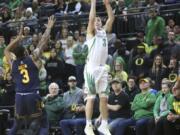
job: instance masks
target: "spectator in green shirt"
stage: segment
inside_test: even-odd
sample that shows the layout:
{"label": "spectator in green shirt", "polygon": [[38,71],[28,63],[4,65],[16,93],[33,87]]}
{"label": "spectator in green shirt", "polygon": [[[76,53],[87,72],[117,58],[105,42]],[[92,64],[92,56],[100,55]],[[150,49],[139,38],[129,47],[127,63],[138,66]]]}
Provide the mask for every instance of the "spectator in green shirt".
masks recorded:
{"label": "spectator in green shirt", "polygon": [[79,37],[79,42],[77,44],[73,49],[73,55],[74,61],[76,65],[75,67],[76,69],[77,85],[78,87],[82,88],[82,87],[84,80],[83,74],[84,68],[85,63],[88,52],[88,48],[86,44],[84,43],[85,41],[85,34],[83,34],[81,33]]}
{"label": "spectator in green shirt", "polygon": [[[172,104],[174,99],[172,94],[170,92],[170,83],[163,83],[161,86],[162,89],[160,94],[157,99],[155,103],[153,111],[154,117],[155,118],[152,118],[149,122],[148,130],[149,134],[153,134],[154,131],[159,129],[159,122],[160,122],[159,120],[167,116],[170,112],[171,109],[172,111],[173,106]],[[155,126],[156,124],[156,128]],[[155,130],[152,130],[153,129]]]}
{"label": "spectator in green shirt", "polygon": [[12,10],[18,7],[19,5],[20,7],[20,4],[24,1],[22,0],[10,0],[9,4],[9,8]]}
{"label": "spectator in green shirt", "polygon": [[60,116],[62,116],[64,107],[63,97],[62,97],[58,95],[59,91],[59,87],[58,84],[53,82],[53,84],[52,82],[49,86],[49,94],[46,95],[43,99],[45,109],[47,113],[47,115],[50,125],[56,125],[59,120],[60,120]]}
{"label": "spectator in green shirt", "polygon": [[146,30],[146,35],[145,40],[148,45],[152,45],[152,42],[153,36],[160,36],[164,37],[165,35],[165,21],[162,17],[158,16],[158,12],[157,10],[153,8],[154,9],[150,9],[149,12],[149,16],[150,18],[147,23]]}

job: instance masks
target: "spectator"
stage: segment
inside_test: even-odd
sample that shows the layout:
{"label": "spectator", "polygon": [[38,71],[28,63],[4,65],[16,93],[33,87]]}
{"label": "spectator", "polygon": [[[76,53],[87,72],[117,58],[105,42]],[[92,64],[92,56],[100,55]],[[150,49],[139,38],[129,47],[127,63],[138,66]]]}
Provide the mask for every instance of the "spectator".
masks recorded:
{"label": "spectator", "polygon": [[115,61],[115,70],[114,77],[120,79],[122,81],[128,82],[127,81],[128,75],[124,70],[124,64],[123,66],[124,62],[123,59],[121,57],[117,57]]}
{"label": "spectator", "polygon": [[173,19],[169,19],[168,21],[168,25],[166,27],[166,31],[167,33],[172,32],[173,32],[175,24],[175,21]]}
{"label": "spectator", "polygon": [[0,37],[0,67],[1,67],[3,63],[4,49],[5,49],[4,38],[2,37]]}
{"label": "spectator", "polygon": [[57,125],[58,120],[59,121],[63,114],[63,110],[65,106],[64,107],[63,97],[62,97],[58,95],[59,93],[59,88],[58,84],[53,82],[52,84],[51,82],[48,88],[49,90],[49,94],[46,95],[43,99],[45,109],[47,113],[48,121],[49,121],[51,126]]}
{"label": "spectator", "polygon": [[128,95],[122,90],[122,84],[118,78],[116,78],[111,81],[111,85],[113,90],[113,92],[109,97],[108,102],[109,118],[110,119],[109,122],[109,126],[111,133],[114,133],[112,134],[117,135],[118,133],[118,128],[117,126],[120,120],[121,121],[123,119],[129,118],[130,116],[130,103]]}
{"label": "spectator", "polygon": [[140,32],[137,32],[136,38],[137,36],[137,41],[138,43],[136,44],[143,44],[145,47],[145,51],[148,55],[150,52],[149,46],[146,42],[145,44],[144,37],[145,39],[145,33],[142,31],[138,31]]}
{"label": "spectator", "polygon": [[33,0],[32,3],[32,9],[34,13],[34,15],[37,19],[39,11],[40,10],[38,0]]}
{"label": "spectator", "polygon": [[[62,47],[64,50],[67,46],[68,30],[68,28],[62,28],[61,33],[59,31],[56,35],[56,40],[60,40],[62,44]],[[66,21],[66,23],[67,23],[67,22]]]}
{"label": "spectator", "polygon": [[57,58],[61,60],[65,60],[62,58],[64,58],[64,54],[61,41],[59,40],[57,41],[56,41],[55,45],[55,49],[57,53]]}
{"label": "spectator", "polygon": [[127,50],[126,45],[122,42],[120,41],[122,40],[117,39],[114,44],[114,45],[116,49],[116,50],[113,55],[113,59],[116,60],[117,57],[121,57],[124,62],[123,64],[124,68],[124,70],[128,71],[127,70],[127,66],[126,63],[128,63],[129,56],[129,52]]}
{"label": "spectator", "polygon": [[66,70],[67,76],[74,75],[76,75],[75,68],[75,62],[73,57],[73,53],[74,41],[72,36],[68,36],[67,41],[67,45],[65,49],[64,58],[66,65]]}
{"label": "spectator", "polygon": [[158,92],[155,88],[154,90],[154,85],[155,85],[154,81],[152,81],[150,77],[145,78],[140,80],[144,80],[148,89],[148,91],[152,94],[157,95],[158,93]]}
{"label": "spectator", "polygon": [[79,38],[80,34],[78,30],[75,30],[74,33],[73,38],[74,36],[74,40],[76,44],[79,42]]}
{"label": "spectator", "polygon": [[130,63],[131,67],[132,67],[130,72],[131,72],[132,75],[137,77],[137,79],[147,76],[149,68],[149,61],[150,61],[149,57],[145,52],[145,46],[143,44],[139,44],[136,48],[137,50],[137,54],[133,57],[132,58],[132,63]]}
{"label": "spectator", "polygon": [[65,65],[63,61],[57,58],[57,54],[54,48],[52,49],[51,50],[51,54],[50,59],[46,61],[45,67],[47,71],[47,82],[48,84],[53,81],[54,82],[56,82],[62,89],[63,85],[63,82],[65,78]]}
{"label": "spectator", "polygon": [[[72,135],[72,131],[76,132],[75,133],[75,134],[80,135],[84,135],[84,129],[86,124],[86,120],[83,116],[83,118],[77,118],[69,119],[65,119],[60,121],[60,125],[63,135]],[[94,98],[95,102],[94,100],[95,103],[93,107],[94,112],[92,118],[95,120],[93,120],[95,128],[98,124],[98,119],[94,119],[97,118],[99,115],[99,98],[97,95],[95,99]],[[75,109],[79,109],[78,107]],[[86,97],[85,100],[86,102]]]}
{"label": "spectator", "polygon": [[56,12],[63,13],[65,8],[65,2],[62,0],[56,0]]}
{"label": "spectator", "polygon": [[150,69],[149,73],[149,77],[155,82],[154,87],[155,89],[159,91],[161,89],[161,85],[159,84],[161,84],[161,80],[166,77],[167,77],[167,69],[163,62],[163,59],[161,55],[157,55],[154,59],[152,68]]}
{"label": "spectator", "polygon": [[174,28],[175,38],[175,42],[176,44],[180,44],[180,26],[178,25],[177,24]]}
{"label": "spectator", "polygon": [[134,99],[134,98],[140,91],[136,85],[136,78],[132,76],[128,77],[127,85],[128,84],[126,88],[125,87],[125,91],[128,95],[131,103]]}
{"label": "spectator", "polygon": [[155,133],[155,135],[161,135],[159,134],[170,135],[178,135],[180,133],[180,129],[176,128],[179,126],[180,122],[180,112],[179,105],[180,99],[179,101],[180,97],[180,76],[178,76],[177,82],[175,84],[172,91],[173,92],[174,100],[172,104],[173,104],[173,108],[168,114],[166,118],[160,120],[161,122],[161,126],[160,124],[158,132]]}
{"label": "spectator", "polygon": [[125,4],[125,1],[123,0],[119,0],[116,2],[115,0],[113,4],[114,4],[113,7],[114,11],[113,9],[114,14],[118,15],[123,14],[123,15],[127,15],[127,8]]}
{"label": "spectator", "polygon": [[85,34],[81,34],[79,38],[79,42],[73,49],[73,56],[76,66],[75,65],[76,70],[77,84],[78,87],[82,88],[82,86],[84,82],[84,75],[83,77],[84,67],[88,51],[88,46],[84,43],[85,41]]}
{"label": "spectator", "polygon": [[[162,118],[167,117],[168,113],[172,110],[172,104],[174,99],[172,94],[170,92],[170,85],[169,83],[165,83],[161,85],[161,94],[158,96],[154,106],[153,112],[154,116],[154,118],[152,118],[149,122],[148,130],[149,134],[150,135],[154,134],[154,132],[157,133],[160,128],[159,125],[160,125],[159,123],[159,119],[160,121],[161,122],[160,118],[161,119],[164,119]],[[153,129],[155,130],[152,130]]]}
{"label": "spectator", "polygon": [[[23,11],[21,10],[24,10],[20,7],[17,7],[15,11],[14,12],[14,16],[12,20],[12,21],[16,22],[17,21],[21,21],[23,18],[22,19],[23,15]],[[17,23],[17,25],[18,25],[18,24]]]}
{"label": "spectator", "polygon": [[68,91],[64,93],[63,98],[64,103],[65,107],[65,111],[63,116],[63,120],[64,119],[81,118],[84,117],[84,108],[85,110],[84,101],[84,94],[82,90],[80,88],[76,87],[77,83],[77,81],[75,77],[74,76],[70,76],[68,79],[68,83],[69,89]]}
{"label": "spectator", "polygon": [[2,24],[0,31],[2,34],[4,38],[6,46],[7,45],[8,45],[10,41],[12,36],[12,32],[9,27],[8,27],[6,23],[10,21],[11,19],[11,14],[8,8],[7,7],[3,7],[5,8],[1,9],[1,13],[0,16],[2,19],[1,20],[2,22],[1,26]]}
{"label": "spectator", "polygon": [[134,99],[132,103],[132,104],[131,108],[134,113],[133,117],[129,119],[121,120],[118,124],[118,131],[119,131],[117,135],[124,135],[125,129],[126,127],[130,126],[135,125],[136,131],[136,135],[146,135],[147,133],[147,126],[149,119],[153,117],[153,107],[156,100],[156,96],[155,95],[150,93],[148,90],[146,86],[146,83],[142,80],[139,85],[140,89],[141,89],[141,93],[137,94]]}
{"label": "spectator", "polygon": [[152,44],[152,43],[153,36],[164,36],[165,30],[164,32],[165,28],[165,21],[162,17],[158,16],[158,12],[157,10],[153,8],[154,9],[150,9],[149,12],[149,16],[150,18],[147,23],[146,30],[146,35],[145,40],[147,44],[151,46]]}
{"label": "spectator", "polygon": [[[162,56],[165,63],[165,65],[169,65],[168,64],[170,57],[170,53],[168,49],[172,48],[170,46],[165,46],[163,37],[161,36],[154,36],[153,38],[154,42],[153,40],[154,45],[149,47],[151,48],[149,49],[152,50],[150,54],[150,58],[152,62],[153,60],[155,57],[155,56],[160,54]],[[154,48],[154,49],[150,49],[152,48]],[[174,47],[172,46],[173,49]]]}
{"label": "spectator", "polygon": [[28,7],[25,12],[25,16],[24,16],[23,20],[33,20],[37,18],[33,15],[33,13],[32,8],[30,7]]}
{"label": "spectator", "polygon": [[25,28],[24,26],[24,32],[23,30],[24,36],[25,36],[21,42],[21,45],[25,47],[26,48],[30,47],[28,46],[32,44],[32,36],[30,34],[30,27],[26,26]]}
{"label": "spectator", "polygon": [[178,63],[176,58],[174,57],[173,56],[170,60],[168,67],[168,77],[170,81],[170,82],[175,83],[177,81],[178,75]]}
{"label": "spectator", "polygon": [[33,34],[32,38],[32,42],[31,43],[28,47],[28,49],[27,47],[29,53],[30,55],[37,46],[39,41],[38,36],[37,34]]}
{"label": "spectator", "polygon": [[[147,6],[148,9],[154,8],[158,9],[158,12],[160,7],[157,1],[156,3],[156,0],[149,0]],[[160,1],[161,1],[162,0],[160,0]]]}
{"label": "spectator", "polygon": [[1,80],[0,85],[1,85],[0,90],[1,88],[0,93],[0,98],[1,106],[11,106],[15,104],[15,86],[13,82],[12,77],[10,73],[9,72],[6,76],[6,79],[3,78],[3,74],[0,75],[1,76],[0,79]]}

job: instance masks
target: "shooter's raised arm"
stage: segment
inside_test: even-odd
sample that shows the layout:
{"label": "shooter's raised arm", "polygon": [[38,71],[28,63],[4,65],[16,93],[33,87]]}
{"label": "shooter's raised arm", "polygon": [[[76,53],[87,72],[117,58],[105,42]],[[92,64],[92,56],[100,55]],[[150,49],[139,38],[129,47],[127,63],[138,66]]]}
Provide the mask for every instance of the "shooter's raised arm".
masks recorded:
{"label": "shooter's raised arm", "polygon": [[112,25],[114,21],[114,17],[115,18],[113,13],[112,8],[110,4],[109,0],[104,0],[104,3],[107,11],[108,17],[108,18],[104,27],[104,28],[106,31],[107,32],[111,32],[112,28]]}

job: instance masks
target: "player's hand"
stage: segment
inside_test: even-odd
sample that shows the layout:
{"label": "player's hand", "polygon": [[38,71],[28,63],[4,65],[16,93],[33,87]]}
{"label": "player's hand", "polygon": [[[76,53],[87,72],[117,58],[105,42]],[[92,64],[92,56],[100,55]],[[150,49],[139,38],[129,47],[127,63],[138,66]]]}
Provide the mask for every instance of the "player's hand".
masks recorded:
{"label": "player's hand", "polygon": [[55,15],[53,15],[49,17],[48,20],[47,28],[52,28],[53,27],[56,20],[54,16]]}

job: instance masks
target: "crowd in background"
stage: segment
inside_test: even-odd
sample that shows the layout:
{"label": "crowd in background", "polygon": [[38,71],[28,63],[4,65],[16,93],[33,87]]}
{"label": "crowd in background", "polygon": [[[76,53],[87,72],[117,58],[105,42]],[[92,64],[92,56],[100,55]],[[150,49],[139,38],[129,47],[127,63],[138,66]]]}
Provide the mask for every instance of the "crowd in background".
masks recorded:
{"label": "crowd in background", "polygon": [[[148,15],[148,19],[144,22],[145,28],[137,31],[134,37],[136,39],[129,50],[127,43],[118,38],[114,32],[108,33],[109,55],[107,61],[107,69],[109,73],[108,80],[111,91],[109,99],[108,106],[110,117],[111,128],[114,135],[124,134],[125,126],[136,125],[136,134],[146,135],[144,125],[148,124],[156,130],[146,129],[149,135],[154,134],[151,132],[163,133],[157,130],[162,128],[157,128],[154,123],[158,121],[161,117],[165,117],[170,115],[169,113],[173,110],[180,116],[180,108],[174,110],[175,102],[179,102],[179,94],[177,99],[173,97],[172,88],[178,78],[178,73],[180,69],[180,27],[174,19],[165,20],[159,13],[160,5],[170,3],[175,3],[175,0],[151,0],[147,1],[133,0],[113,0],[112,3],[115,15],[124,15],[123,19],[126,22],[128,18],[126,14],[140,12],[142,6],[147,7],[145,11]],[[61,125],[63,134],[70,135],[71,129],[74,126],[78,135],[83,134],[83,126],[85,126],[84,106],[86,100],[83,85],[84,81],[83,72],[88,52],[88,48],[86,42],[86,25],[81,25],[73,30],[66,20],[59,29],[53,32],[46,47],[40,62],[42,68],[39,72],[39,76],[41,83],[41,87],[39,92],[43,99],[50,123],[50,125]],[[60,15],[88,13],[90,5],[88,0],[71,0],[67,1],[59,0],[10,0],[9,2],[1,0],[0,36],[0,106],[14,105],[14,100],[15,90],[11,75],[9,72],[9,66],[3,53],[4,49],[16,35],[12,30],[5,26],[8,22],[14,22],[13,26],[19,26],[20,23],[29,20],[33,20],[33,23],[38,23],[41,7],[53,5],[53,12]],[[36,47],[41,38],[43,29],[32,28],[25,23],[24,30],[24,39],[18,44],[26,47],[27,54],[31,54]],[[99,113],[98,109],[95,109],[94,119],[98,117]],[[114,108],[110,105],[119,104],[121,107]],[[67,120],[72,119],[72,121]]]}

